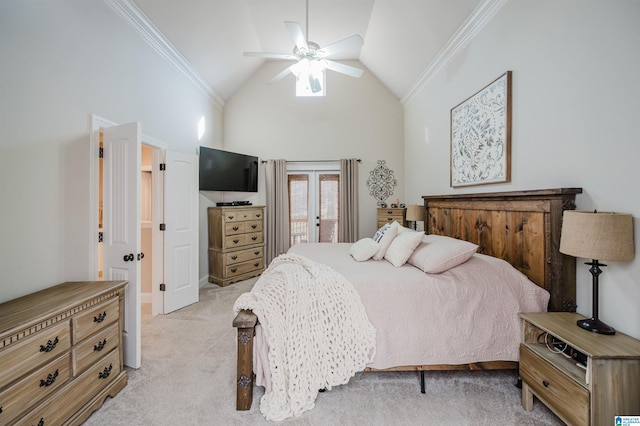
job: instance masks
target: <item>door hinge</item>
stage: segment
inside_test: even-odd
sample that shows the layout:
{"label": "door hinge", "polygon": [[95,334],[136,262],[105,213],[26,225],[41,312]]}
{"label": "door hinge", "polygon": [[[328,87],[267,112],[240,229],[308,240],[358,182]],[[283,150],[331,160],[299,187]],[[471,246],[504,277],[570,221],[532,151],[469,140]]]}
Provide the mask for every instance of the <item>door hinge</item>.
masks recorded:
{"label": "door hinge", "polygon": [[98,235],[98,242],[101,243],[103,242],[103,232],[99,232]]}
{"label": "door hinge", "polygon": [[160,231],[165,231],[166,229],[166,224],[162,223],[159,225]]}
{"label": "door hinge", "polygon": [[162,283],[160,285],[160,291],[166,291],[166,284]]}
{"label": "door hinge", "polygon": [[104,149],[103,147],[99,147],[99,152],[98,154],[99,158],[103,158],[104,156]]}
{"label": "door hinge", "polygon": [[166,171],[166,163],[161,163],[159,164],[160,170],[161,171]]}

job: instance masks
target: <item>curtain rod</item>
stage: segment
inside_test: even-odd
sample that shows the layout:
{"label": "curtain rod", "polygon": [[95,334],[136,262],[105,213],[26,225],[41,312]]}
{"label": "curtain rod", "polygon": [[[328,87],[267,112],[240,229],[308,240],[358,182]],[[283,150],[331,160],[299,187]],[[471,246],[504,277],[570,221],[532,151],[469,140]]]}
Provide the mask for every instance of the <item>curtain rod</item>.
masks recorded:
{"label": "curtain rod", "polygon": [[[341,160],[300,160],[298,161],[288,160],[285,162],[290,163],[315,163],[334,162],[338,162]],[[262,164],[267,163],[267,160],[262,160],[261,162]],[[356,162],[361,162],[362,160],[357,158]]]}

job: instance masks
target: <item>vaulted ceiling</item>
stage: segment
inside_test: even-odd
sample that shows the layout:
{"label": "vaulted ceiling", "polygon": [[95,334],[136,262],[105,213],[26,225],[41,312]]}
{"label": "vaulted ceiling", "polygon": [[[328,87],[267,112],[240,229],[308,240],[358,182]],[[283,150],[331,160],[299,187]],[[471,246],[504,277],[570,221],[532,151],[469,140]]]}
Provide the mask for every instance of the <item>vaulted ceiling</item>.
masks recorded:
{"label": "vaulted ceiling", "polygon": [[[154,30],[154,36],[166,40],[170,50],[175,50],[182,59],[211,89],[215,96],[224,102],[241,86],[262,63],[265,59],[243,56],[243,51],[286,53],[292,53],[294,43],[285,26],[284,21],[297,21],[308,34],[307,39],[323,46],[359,33],[364,40],[363,46],[332,57],[330,59],[357,59],[401,100],[408,93],[425,72],[462,33],[471,31],[486,12],[498,0],[104,0],[120,7],[134,9],[138,20]],[[282,70],[291,65],[290,61],[282,61]]]}

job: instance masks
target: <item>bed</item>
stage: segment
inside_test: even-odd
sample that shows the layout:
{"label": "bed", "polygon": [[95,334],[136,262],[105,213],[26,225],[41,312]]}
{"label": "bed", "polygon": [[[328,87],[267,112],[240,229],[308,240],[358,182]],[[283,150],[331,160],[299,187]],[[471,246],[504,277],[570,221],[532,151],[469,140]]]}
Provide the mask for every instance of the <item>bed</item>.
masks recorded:
{"label": "bed", "polygon": [[[575,311],[575,259],[558,252],[563,210],[575,208],[575,196],[583,191],[579,187],[529,191],[424,196],[425,214],[425,234],[450,237],[477,245],[477,252],[469,260],[434,277],[409,264],[397,268],[385,261],[354,262],[349,255],[350,244],[297,245],[290,248],[291,253],[326,263],[343,275],[355,286],[369,315],[372,306],[384,299],[396,307],[384,318],[370,318],[378,332],[376,358],[365,370],[398,370],[419,371],[424,380],[424,370],[501,369],[517,368],[517,349],[519,341],[517,310]],[[476,268],[490,267],[497,275],[507,274],[509,283],[519,282],[510,289],[498,291],[536,293],[532,302],[522,302],[495,316],[499,307],[494,296],[483,299],[458,293],[453,297],[449,293],[457,280],[468,280]],[[237,410],[247,410],[251,408],[254,380],[253,363],[254,339],[258,317],[249,310],[241,310],[232,324],[237,328]],[[496,316],[499,320],[480,330],[476,328],[477,317],[462,317],[464,312],[477,314],[481,317]],[[437,289],[436,296],[423,294],[425,277],[440,280],[428,285]],[[425,298],[435,299],[435,305],[442,306],[441,316],[431,308],[425,308]],[[475,333],[479,337],[469,350],[455,340],[463,342]],[[448,338],[437,340],[440,344],[425,345],[425,341],[444,335]],[[447,323],[454,323],[459,326],[453,332],[445,329]],[[546,295],[547,306],[539,306],[542,292]],[[380,343],[386,336],[393,340],[391,344]],[[478,286],[489,279],[478,279]],[[463,304],[462,308],[454,306],[454,302]],[[374,285],[371,277],[377,277]],[[454,319],[444,316],[455,315]]]}

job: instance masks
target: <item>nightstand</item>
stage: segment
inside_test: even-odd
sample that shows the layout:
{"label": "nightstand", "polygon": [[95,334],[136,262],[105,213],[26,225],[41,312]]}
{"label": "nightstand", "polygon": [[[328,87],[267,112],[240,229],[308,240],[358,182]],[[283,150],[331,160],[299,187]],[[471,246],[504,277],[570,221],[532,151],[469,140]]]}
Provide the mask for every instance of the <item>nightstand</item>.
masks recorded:
{"label": "nightstand", "polygon": [[522,343],[520,347],[520,375],[522,379],[522,406],[529,411],[533,408],[533,396],[538,398],[567,424],[576,425],[605,425],[614,424],[614,417],[618,415],[640,415],[640,341],[617,331],[615,335],[604,335],[589,332],[578,327],[576,321],[584,317],[576,313],[560,312],[544,313],[520,313],[523,323]]}
{"label": "nightstand", "polygon": [[377,208],[377,224],[379,229],[387,223],[391,223],[397,221],[401,225],[405,227],[407,226],[406,221],[406,208]]}

